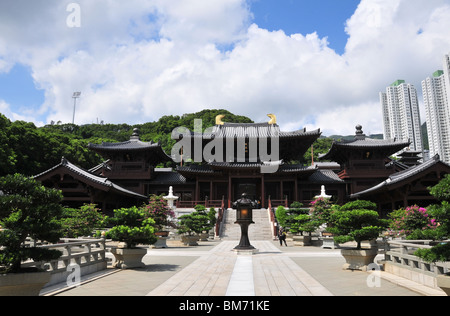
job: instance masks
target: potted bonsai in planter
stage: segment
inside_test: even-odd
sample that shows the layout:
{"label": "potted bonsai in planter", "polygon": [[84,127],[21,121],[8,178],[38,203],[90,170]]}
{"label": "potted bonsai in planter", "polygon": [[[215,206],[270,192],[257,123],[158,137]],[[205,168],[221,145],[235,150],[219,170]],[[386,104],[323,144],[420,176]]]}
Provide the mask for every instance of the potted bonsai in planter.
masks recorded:
{"label": "potted bonsai in planter", "polygon": [[48,261],[57,259],[63,254],[59,251],[39,248],[32,244],[25,246],[27,237],[37,240],[55,243],[62,237],[62,233],[60,220],[62,213],[61,201],[63,196],[60,191],[46,188],[35,180],[19,174],[15,174],[0,178],[0,225],[2,229],[0,233],[0,296],[10,295],[29,296],[37,296],[44,285],[49,282],[51,276],[49,272],[40,271],[35,268],[25,269],[21,267],[21,263],[29,258],[35,261]]}
{"label": "potted bonsai in planter", "polygon": [[106,224],[114,226],[105,233],[105,237],[120,242],[118,248],[114,248],[110,251],[115,257],[115,267],[123,269],[134,268],[138,268],[146,265],[141,261],[147,252],[147,248],[137,247],[139,244],[150,245],[156,242],[155,229],[154,230],[155,221],[151,218],[149,218],[144,210],[136,207],[114,210],[114,217],[106,219]]}
{"label": "potted bonsai in planter", "polygon": [[380,219],[378,214],[375,210],[377,204],[367,201],[360,200],[358,201],[350,202],[337,209],[331,214],[330,219],[332,225],[329,229],[334,235],[334,240],[338,243],[344,243],[352,241],[356,241],[356,248],[345,248],[341,249],[341,253],[346,260],[346,264],[342,267],[345,269],[366,271],[369,264],[373,262],[378,253],[378,248],[374,247],[367,249],[362,249],[362,241],[372,241],[378,237],[387,225],[387,221]]}
{"label": "potted bonsai in planter", "polygon": [[210,219],[206,213],[202,211],[196,211],[190,214],[180,216],[179,219],[178,233],[183,235],[182,240],[184,244],[190,246],[194,246],[198,245],[197,241],[200,239],[200,235],[206,230],[210,230]]}
{"label": "potted bonsai in planter", "polygon": [[[198,205],[196,206],[195,207],[196,213],[194,214],[198,215],[202,215],[201,221],[198,225],[203,225],[203,229],[202,230],[200,234],[199,232],[200,240],[201,241],[207,241],[209,236],[209,231],[215,226],[216,220],[216,212],[215,210],[212,206],[207,213],[206,211],[206,207],[202,205]],[[207,216],[207,220],[202,216],[206,215]]]}
{"label": "potted bonsai in planter", "polygon": [[[298,202],[293,202],[289,209],[289,213],[287,221],[287,224],[290,228],[290,232],[294,234],[293,238],[294,242],[294,246],[311,246],[311,235],[317,228],[316,222],[312,218],[309,213],[309,209],[302,209],[302,204]],[[305,231],[309,235],[304,235]]]}
{"label": "potted bonsai in planter", "polygon": [[[430,193],[442,202],[438,205],[433,205],[428,208],[430,214],[436,222],[435,228],[431,230],[427,230],[429,236],[435,240],[441,240],[448,239],[450,236],[450,175],[448,175],[438,184],[430,189]],[[440,243],[430,249],[420,249],[415,252],[415,255],[428,262],[446,262],[450,261],[450,242],[445,243]],[[449,297],[450,295],[450,274],[445,275],[441,275],[436,278],[437,284]]]}

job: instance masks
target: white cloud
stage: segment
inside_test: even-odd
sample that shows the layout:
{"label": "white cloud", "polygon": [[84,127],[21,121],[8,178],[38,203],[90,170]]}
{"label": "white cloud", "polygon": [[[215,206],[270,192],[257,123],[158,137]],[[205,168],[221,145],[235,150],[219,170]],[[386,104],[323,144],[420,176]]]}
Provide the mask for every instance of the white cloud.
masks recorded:
{"label": "white cloud", "polygon": [[5,101],[0,99],[0,113],[4,115],[9,119],[13,121],[22,121],[34,123],[37,126],[41,126],[46,125],[41,121],[36,120],[34,115],[33,114],[29,114],[25,115],[23,113],[19,114],[14,112],[11,110],[11,106],[6,102]]}
{"label": "white cloud", "polygon": [[70,28],[65,25],[67,16],[66,4],[59,1],[40,1],[6,0],[0,4],[0,71],[8,69],[13,62],[20,62],[32,66],[34,79],[40,88],[45,89],[46,99],[41,111],[49,111],[48,120],[71,122],[73,103],[71,96],[74,91],[82,91],[82,96],[77,105],[76,124],[91,123],[98,119],[113,123],[138,123],[155,120],[164,115],[190,113],[207,108],[225,108],[237,114],[246,115],[257,121],[267,121],[266,113],[275,113],[283,129],[320,128],[327,134],[353,134],[356,123],[363,125],[365,132],[380,133],[382,129],[378,92],[397,79],[404,79],[415,84],[420,91],[420,81],[441,67],[443,55],[450,52],[450,0],[362,0],[354,15],[348,21],[346,29],[350,37],[344,55],[337,54],[329,47],[326,38],[319,38],[316,33],[287,35],[283,31],[271,32],[251,24],[251,14],[245,0],[163,0],[99,1],[79,0],[81,11],[81,28]]}

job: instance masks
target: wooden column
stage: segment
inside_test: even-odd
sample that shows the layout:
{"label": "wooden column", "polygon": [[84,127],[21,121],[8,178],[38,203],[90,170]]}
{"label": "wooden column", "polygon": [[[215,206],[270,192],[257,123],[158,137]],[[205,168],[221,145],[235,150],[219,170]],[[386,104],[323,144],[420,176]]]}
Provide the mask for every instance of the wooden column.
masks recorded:
{"label": "wooden column", "polygon": [[294,184],[294,195],[295,201],[299,201],[298,196],[298,181],[297,177],[295,177]]}
{"label": "wooden column", "polygon": [[213,191],[213,182],[214,181],[210,180],[210,193],[209,200],[213,200],[215,199],[215,195]]}
{"label": "wooden column", "polygon": [[232,198],[232,181],[230,173],[228,176],[228,208],[231,208]]}
{"label": "wooden column", "polygon": [[261,176],[261,195],[262,193],[261,198],[261,208],[265,208],[265,178],[263,173]]}
{"label": "wooden column", "polygon": [[196,177],[196,187],[195,191],[196,189],[195,196],[195,201],[199,201],[200,200],[199,183],[199,179],[200,178]]}

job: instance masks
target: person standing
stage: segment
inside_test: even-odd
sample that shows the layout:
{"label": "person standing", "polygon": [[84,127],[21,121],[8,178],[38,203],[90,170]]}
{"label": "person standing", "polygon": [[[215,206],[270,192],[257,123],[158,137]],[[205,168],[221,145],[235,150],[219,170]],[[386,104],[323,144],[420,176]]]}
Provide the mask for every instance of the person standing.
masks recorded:
{"label": "person standing", "polygon": [[284,228],[281,227],[279,231],[278,237],[280,242],[280,246],[284,245],[283,244],[283,240],[285,245],[287,248],[286,237],[286,231],[285,233]]}

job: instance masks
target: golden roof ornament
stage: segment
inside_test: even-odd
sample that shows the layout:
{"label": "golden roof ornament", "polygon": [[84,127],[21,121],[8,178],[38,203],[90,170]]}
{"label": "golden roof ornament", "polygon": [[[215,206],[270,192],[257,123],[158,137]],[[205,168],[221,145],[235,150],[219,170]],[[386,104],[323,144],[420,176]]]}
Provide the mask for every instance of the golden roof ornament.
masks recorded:
{"label": "golden roof ornament", "polygon": [[277,124],[277,119],[275,115],[273,114],[269,114],[267,115],[270,119],[271,117],[271,119],[268,124],[270,125],[274,125]]}
{"label": "golden roof ornament", "polygon": [[224,125],[224,122],[221,120],[226,116],[224,115],[217,115],[216,118],[216,125]]}

